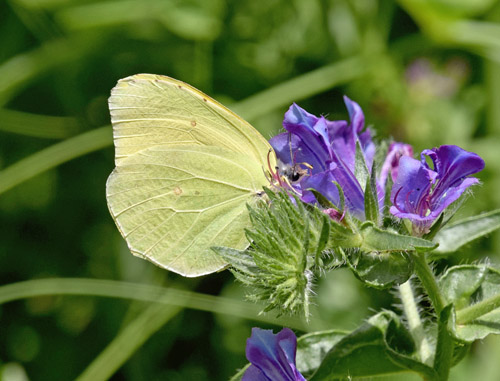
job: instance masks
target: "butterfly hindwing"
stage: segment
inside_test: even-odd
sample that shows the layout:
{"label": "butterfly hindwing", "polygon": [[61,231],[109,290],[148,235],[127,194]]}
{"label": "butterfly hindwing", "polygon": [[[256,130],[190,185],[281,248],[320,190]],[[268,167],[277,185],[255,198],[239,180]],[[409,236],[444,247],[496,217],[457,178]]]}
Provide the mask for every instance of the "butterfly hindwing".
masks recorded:
{"label": "butterfly hindwing", "polygon": [[155,146],[136,153],[121,161],[110,176],[107,185],[107,198],[110,211],[133,253],[149,260],[162,267],[186,276],[198,276],[222,269],[226,264],[209,248],[213,246],[226,246],[244,250],[247,244],[243,228],[248,227],[249,219],[245,203],[254,203],[259,197],[265,177],[260,164],[241,154],[219,147],[191,146]]}

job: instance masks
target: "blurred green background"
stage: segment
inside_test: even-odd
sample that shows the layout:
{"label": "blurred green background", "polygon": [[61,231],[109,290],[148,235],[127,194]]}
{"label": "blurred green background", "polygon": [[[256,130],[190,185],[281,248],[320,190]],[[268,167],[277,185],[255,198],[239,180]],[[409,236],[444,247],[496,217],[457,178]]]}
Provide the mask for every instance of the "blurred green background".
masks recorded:
{"label": "blurred green background", "polygon": [[[360,104],[379,139],[390,137],[412,143],[417,151],[443,144],[456,144],[482,155],[487,167],[479,176],[484,184],[476,189],[460,213],[462,217],[500,207],[500,1],[493,0],[185,0],[0,0],[0,247],[1,301],[11,301],[0,306],[0,372],[2,380],[119,380],[225,380],[246,363],[244,348],[252,326],[271,327],[271,321],[292,326],[299,334],[308,330],[334,328],[351,330],[380,308],[391,308],[396,302],[392,293],[365,289],[344,269],[329,274],[317,285],[317,307],[310,327],[297,319],[279,320],[271,316],[258,316],[259,307],[242,302],[244,293],[228,271],[196,279],[184,279],[130,255],[108,212],[105,197],[105,181],[114,166],[107,97],[118,79],[137,73],[163,74],[188,82],[238,112],[269,138],[279,130],[284,113],[293,100],[312,113],[335,119],[348,117],[341,98],[345,94]],[[451,380],[498,380],[500,376],[500,338],[494,337],[474,345],[468,358],[453,370]],[[487,257],[498,264],[500,237],[497,233],[438,263],[438,269]],[[170,293],[170,304],[151,303],[158,298],[157,285],[181,290]]]}

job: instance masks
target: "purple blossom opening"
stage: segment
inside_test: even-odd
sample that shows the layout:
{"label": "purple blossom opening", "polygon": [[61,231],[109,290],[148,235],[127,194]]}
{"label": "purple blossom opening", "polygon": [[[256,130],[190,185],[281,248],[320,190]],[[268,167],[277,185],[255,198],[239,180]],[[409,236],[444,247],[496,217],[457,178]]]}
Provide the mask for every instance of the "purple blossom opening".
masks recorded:
{"label": "purple blossom opening", "polygon": [[[449,205],[458,199],[468,187],[479,182],[478,178],[466,177],[482,170],[485,162],[477,154],[466,151],[456,145],[444,145],[437,148],[424,150],[421,154],[421,161],[405,156],[401,157],[399,164],[399,171],[391,193],[391,198],[394,205],[390,208],[390,212],[397,217],[411,219],[417,233],[422,234],[428,232],[432,224]],[[430,168],[424,156],[428,156],[432,160],[434,168]]]}
{"label": "purple blossom opening", "polygon": [[332,181],[338,182],[345,194],[347,208],[351,213],[359,218],[364,218],[364,184],[360,185],[354,174],[355,170],[356,144],[359,142],[366,165],[371,169],[375,152],[375,147],[369,129],[364,130],[364,115],[359,105],[344,96],[345,103],[348,110],[351,122],[343,121],[329,121],[322,117],[316,117],[294,104],[290,108],[285,115],[283,126],[287,132],[275,136],[270,141],[277,155],[282,172],[287,168],[294,168],[298,166],[308,174],[292,185],[304,202],[315,202],[315,198],[308,188],[314,188],[334,204],[338,206],[339,200],[339,193]]}
{"label": "purple blossom opening", "polygon": [[246,350],[246,356],[251,364],[243,376],[242,381],[305,381],[305,379],[296,368],[295,363],[297,340],[296,336],[290,329],[285,328],[275,335],[272,330],[265,330],[258,328],[253,328],[251,336],[247,341]]}

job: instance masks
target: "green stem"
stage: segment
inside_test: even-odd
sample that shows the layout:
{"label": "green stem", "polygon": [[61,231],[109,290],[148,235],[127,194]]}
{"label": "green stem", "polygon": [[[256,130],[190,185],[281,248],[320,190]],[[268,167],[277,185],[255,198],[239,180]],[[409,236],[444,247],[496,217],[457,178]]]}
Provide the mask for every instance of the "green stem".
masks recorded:
{"label": "green stem", "polygon": [[[108,380],[147,340],[180,311],[180,307],[165,306],[160,299],[157,303],[151,304],[120,332],[102,352],[91,363],[76,380],[79,381],[93,381]],[[163,303],[168,302],[166,299]]]}
{"label": "green stem", "polygon": [[410,280],[399,286],[400,297],[402,301],[404,310],[412,336],[417,344],[418,350],[418,354],[420,361],[428,365],[431,365],[432,357],[432,353],[431,349],[418,309]]}
{"label": "green stem", "polygon": [[448,324],[452,311],[452,307],[451,305],[444,308],[438,317],[438,331],[436,347],[436,351],[433,368],[434,368],[439,376],[435,379],[444,381],[448,380],[450,369],[452,365],[454,343],[448,329]]}
{"label": "green stem", "polygon": [[500,293],[489,298],[461,310],[457,311],[456,316],[456,324],[463,325],[469,323],[486,314],[492,311],[497,308],[500,308]]}
{"label": "green stem", "polygon": [[89,131],[55,144],[23,159],[0,171],[0,194],[27,180],[49,169],[51,169],[63,163],[75,158],[111,145],[112,141],[112,130],[110,126],[99,128]]}
{"label": "green stem", "polygon": [[278,319],[270,314],[264,315],[259,313],[262,307],[254,303],[245,302],[224,297],[208,295],[179,289],[154,286],[136,283],[119,281],[78,278],[50,278],[32,280],[9,284],[0,287],[0,304],[21,299],[49,295],[87,295],[118,298],[151,302],[158,302],[184,308],[188,308],[215,313],[229,315],[245,319],[250,319],[270,324],[278,324],[306,332],[325,327],[326,323],[314,318],[308,325],[303,320],[296,317],[282,317]]}
{"label": "green stem", "polygon": [[444,381],[448,380],[449,372],[452,364],[452,360],[454,344],[452,339],[448,331],[448,323],[451,312],[451,306],[446,307],[446,302],[442,295],[434,275],[426,259],[425,253],[417,253],[414,256],[415,270],[420,281],[431,301],[436,313],[438,320],[438,332],[433,367],[437,374],[436,378],[432,381]]}
{"label": "green stem", "polygon": [[445,301],[442,295],[436,280],[432,271],[426,260],[424,253],[417,253],[414,256],[415,270],[420,281],[430,299],[438,317],[445,306]]}

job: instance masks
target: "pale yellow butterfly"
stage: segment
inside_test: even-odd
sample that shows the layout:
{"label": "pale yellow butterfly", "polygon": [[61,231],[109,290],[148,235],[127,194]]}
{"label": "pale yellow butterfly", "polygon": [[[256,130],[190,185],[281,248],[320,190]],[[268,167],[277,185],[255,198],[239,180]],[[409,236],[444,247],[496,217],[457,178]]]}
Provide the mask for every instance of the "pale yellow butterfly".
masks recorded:
{"label": "pale yellow butterfly", "polygon": [[149,260],[161,267],[189,277],[207,274],[224,268],[227,264],[209,248],[220,245],[242,250],[248,245],[244,231],[250,224],[246,203],[253,204],[262,196],[262,187],[270,184],[265,172],[276,165],[275,155],[266,139],[248,123],[222,105],[186,83],[164,76],[148,74],[139,74],[120,80],[112,91],[109,101],[114,138],[116,167],[107,181],[106,193],[108,205],[115,222],[133,254]]}

